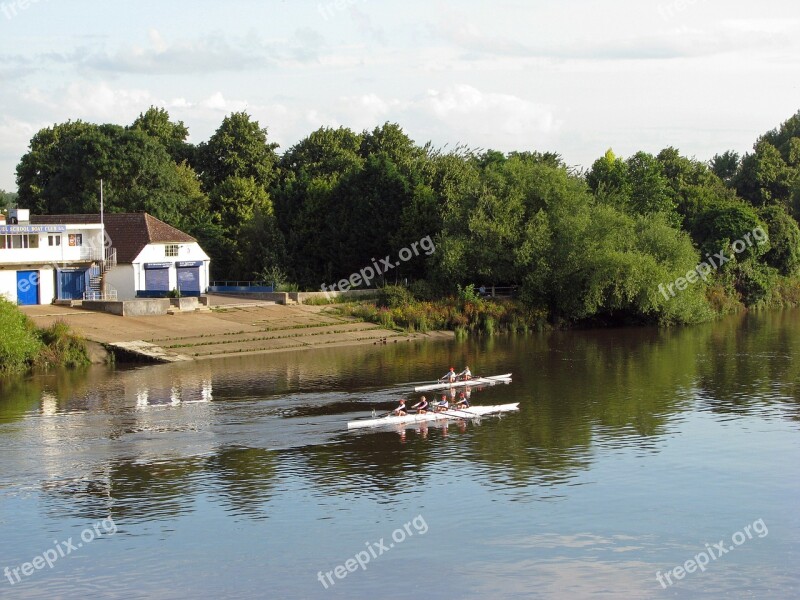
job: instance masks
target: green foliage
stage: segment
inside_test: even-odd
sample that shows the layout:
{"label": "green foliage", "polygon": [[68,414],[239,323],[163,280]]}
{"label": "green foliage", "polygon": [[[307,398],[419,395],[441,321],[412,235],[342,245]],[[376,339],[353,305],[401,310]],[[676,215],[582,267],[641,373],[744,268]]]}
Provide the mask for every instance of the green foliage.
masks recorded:
{"label": "green foliage", "polygon": [[781,204],[790,205],[793,182],[797,179],[797,170],[787,165],[778,149],[767,141],[762,139],[756,145],[753,153],[744,156],[733,182],[740,196],[755,206],[765,206],[771,204]]}
{"label": "green foliage", "polygon": [[380,288],[377,302],[377,306],[388,308],[396,308],[406,306],[412,304],[415,300],[411,292],[403,286],[391,285]]}
{"label": "green foliage", "polygon": [[602,158],[596,160],[587,174],[586,181],[593,193],[603,202],[618,206],[624,206],[628,201],[631,193],[628,169],[628,165],[622,160],[616,157],[610,148]]}
{"label": "green foliage", "polygon": [[245,112],[236,112],[225,117],[221,125],[206,143],[201,143],[197,149],[197,164],[206,190],[210,191],[230,178],[251,179],[264,188],[268,188],[276,176],[275,168],[278,158],[275,151],[277,144],[269,143],[267,129],[262,127]]}
{"label": "green foliage", "polygon": [[0,338],[0,375],[22,371],[33,365],[42,348],[42,343],[32,322],[15,306],[0,296],[0,330],[3,334]]}
{"label": "green foliage", "polygon": [[0,212],[7,213],[8,209],[12,208],[16,205],[17,199],[17,194],[15,193],[7,192],[1,189],[0,190]]}
{"label": "green foliage", "polygon": [[439,296],[434,286],[427,280],[416,280],[409,285],[409,289],[415,300],[422,301],[432,301]]}
{"label": "green foliage", "polygon": [[740,157],[737,152],[728,150],[721,154],[716,154],[709,163],[712,171],[723,181],[727,183],[731,183],[735,175],[739,165]]}
{"label": "green foliage", "polygon": [[457,286],[457,296],[461,304],[465,305],[469,303],[480,304],[482,300],[476,289],[474,284],[469,284],[463,287],[460,285]]}
{"label": "green foliage", "polygon": [[87,366],[90,361],[84,339],[72,332],[69,326],[64,321],[57,321],[40,332],[41,338],[44,345],[36,360],[37,366],[47,367],[60,366],[72,368]]}
{"label": "green foliage", "polygon": [[[393,267],[367,281],[372,287],[411,280],[409,289],[390,287],[382,295],[371,319],[389,326],[422,330],[439,327],[487,334],[538,327],[545,317],[556,323],[694,322],[747,305],[791,302],[794,288],[787,282],[800,275],[800,112],[760,138],[744,158],[728,150],[706,163],[681,155],[678,149],[668,146],[655,156],[640,151],[623,160],[610,150],[584,174],[573,171],[556,153],[481,151],[459,146],[447,152],[414,143],[396,122],[358,133],[345,128],[319,128],[279,157],[265,130],[245,112],[228,115],[206,143],[187,144],[188,129],[161,108],[151,107],[127,127],[68,122],[38,131],[17,169],[20,205],[39,213],[97,212],[100,177],[106,182],[106,206],[109,211],[147,211],[195,236],[210,255],[215,278],[259,279],[270,273],[282,289],[313,288],[368,270],[385,259]],[[750,244],[720,269],[671,297],[658,288],[687,275],[709,254],[731,253],[730,245],[761,227],[769,231],[769,244]],[[494,303],[479,299],[470,285],[516,286],[524,315],[515,307],[511,323]],[[403,256],[399,254],[428,236],[436,245],[430,255]],[[458,291],[447,305],[442,296]]]}
{"label": "green foliage", "polygon": [[425,332],[431,330],[453,330],[457,338],[472,334],[489,336],[500,333],[524,333],[530,330],[544,328],[546,321],[546,314],[541,311],[530,310],[522,303],[514,301],[498,302],[493,301],[471,302],[455,296],[451,296],[432,302],[420,302],[406,297],[395,302],[395,306],[386,306],[384,301],[379,299],[376,303],[364,302],[355,302],[336,306],[342,314],[370,321],[391,329]]}
{"label": "green foliage", "polygon": [[145,113],[141,113],[129,128],[142,131],[159,141],[178,165],[192,157],[192,147],[186,143],[189,131],[182,121],[174,123],[170,120],[169,114],[165,109],[151,106]]}
{"label": "green foliage", "polygon": [[109,212],[147,212],[169,223],[179,222],[187,213],[204,208],[207,200],[197,184],[196,177],[188,166],[176,164],[160,140],[137,128],[128,129],[115,125],[95,125],[76,120],[41,130],[32,138],[30,150],[22,158],[17,168],[17,181],[19,188],[19,205],[40,214],[98,213],[100,203],[100,179],[105,183],[105,210]]}
{"label": "green foliage", "polygon": [[797,275],[800,268],[800,229],[797,223],[786,211],[782,206],[773,205],[760,210],[760,215],[766,224],[769,240],[769,249],[764,255],[763,259],[766,264],[776,269],[781,275],[788,276]]}
{"label": "green foliage", "polygon": [[72,332],[66,323],[59,321],[42,330],[37,329],[29,318],[14,305],[0,297],[0,330],[4,331],[0,339],[0,375],[6,375],[25,371],[35,366],[40,367],[64,366],[72,368],[89,364],[89,358],[84,340]]}

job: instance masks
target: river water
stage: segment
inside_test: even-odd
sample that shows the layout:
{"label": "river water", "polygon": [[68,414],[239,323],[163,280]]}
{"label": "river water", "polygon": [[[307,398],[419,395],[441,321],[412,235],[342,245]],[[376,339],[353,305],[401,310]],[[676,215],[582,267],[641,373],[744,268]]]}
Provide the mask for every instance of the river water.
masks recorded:
{"label": "river water", "polygon": [[[563,332],[460,342],[414,342],[138,368],[93,368],[86,372],[43,375],[0,387],[0,570],[1,598],[589,598],[800,598],[800,310],[739,315],[710,325],[677,330],[635,329]],[[410,383],[433,378],[468,363],[475,374],[513,373],[513,382],[473,392],[473,404],[520,403],[520,412],[469,423],[347,432],[346,421],[393,407],[399,397],[415,398]]]}

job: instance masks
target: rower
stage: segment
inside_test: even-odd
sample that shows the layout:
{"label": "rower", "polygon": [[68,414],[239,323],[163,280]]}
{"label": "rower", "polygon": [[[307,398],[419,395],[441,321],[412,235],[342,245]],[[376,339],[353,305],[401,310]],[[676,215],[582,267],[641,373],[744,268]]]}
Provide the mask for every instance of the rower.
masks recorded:
{"label": "rower", "polygon": [[405,416],[407,415],[405,403],[406,403],[405,399],[401,399],[399,402],[399,406],[392,411],[392,414],[396,416]]}
{"label": "rower", "polygon": [[438,412],[446,412],[449,408],[449,403],[447,399],[447,396],[443,394],[441,401],[436,404],[435,411]]}
{"label": "rower", "polygon": [[458,374],[457,377],[460,380],[470,380],[472,379],[472,375],[469,367],[467,366],[466,366],[463,371]]}
{"label": "rower", "polygon": [[459,398],[458,402],[456,404],[456,408],[461,409],[465,409],[470,407],[469,401],[464,392],[461,392]]}
{"label": "rower", "polygon": [[456,376],[453,366],[452,368],[451,366],[447,374],[440,378],[440,381],[444,380],[445,381],[452,383],[456,381],[457,377],[457,374]]}
{"label": "rower", "polygon": [[412,406],[412,409],[416,409],[419,414],[425,414],[428,407],[428,403],[425,397],[426,396],[422,396],[420,401],[416,404]]}

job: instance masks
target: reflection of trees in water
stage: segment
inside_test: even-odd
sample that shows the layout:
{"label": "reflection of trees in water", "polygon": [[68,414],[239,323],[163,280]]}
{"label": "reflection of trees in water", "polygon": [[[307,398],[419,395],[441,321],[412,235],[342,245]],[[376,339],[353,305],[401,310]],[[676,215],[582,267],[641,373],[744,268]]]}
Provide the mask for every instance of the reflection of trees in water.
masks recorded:
{"label": "reflection of trees in water", "polygon": [[800,315],[797,310],[743,314],[738,321],[727,320],[714,327],[709,336],[705,358],[701,367],[698,383],[703,404],[716,413],[732,413],[747,414],[754,411],[762,412],[773,407],[780,407],[792,420],[800,420],[800,363],[795,358],[800,352]]}
{"label": "reflection of trees in water", "polygon": [[66,514],[85,520],[100,519],[110,515],[121,522],[132,523],[177,517],[193,511],[192,500],[198,489],[196,478],[202,474],[203,460],[196,458],[154,462],[139,462],[133,459],[110,461],[105,467],[81,478],[49,480],[42,484],[42,489],[45,493],[43,501],[51,513],[58,516]]}
{"label": "reflection of trees in water", "polygon": [[485,425],[469,427],[469,435],[424,441],[418,436],[408,436],[409,444],[397,445],[395,434],[377,433],[358,436],[333,447],[306,448],[309,463],[316,468],[315,480],[331,492],[346,493],[361,483],[389,492],[401,490],[412,480],[423,482],[432,475],[430,466],[452,455],[487,468],[476,468],[475,475],[497,485],[516,483],[558,484],[588,468],[597,447],[633,447],[648,452],[658,451],[660,437],[670,428],[669,424],[699,400],[722,412],[762,410],[772,402],[776,380],[792,403],[797,400],[798,368],[793,359],[800,313],[792,311],[754,316],[735,316],[717,323],[688,328],[660,330],[651,328],[561,332],[502,341],[474,342],[473,354],[491,353],[504,359],[503,370],[514,370],[515,382],[503,390],[502,402],[522,402],[521,412],[502,420],[484,419]]}
{"label": "reflection of trees in water", "polygon": [[[380,500],[424,486],[451,467],[491,488],[558,485],[589,469],[597,448],[632,447],[649,452],[658,450],[662,434],[695,405],[718,413],[753,414],[780,408],[780,415],[799,420],[800,370],[794,359],[799,341],[800,311],[740,315],[704,326],[668,330],[636,329],[563,332],[452,344],[405,345],[354,352],[334,351],[282,358],[264,370],[226,372],[220,365],[126,371],[109,378],[108,371],[66,372],[4,383],[0,393],[0,424],[42,442],[38,465],[48,479],[41,485],[49,510],[95,520],[111,515],[131,520],[174,518],[193,509],[194,496],[212,480],[222,492],[218,499],[227,510],[251,518],[264,518],[268,513],[265,505],[275,492],[278,466],[294,477],[309,480],[319,493],[368,495]],[[174,429],[189,424],[206,431],[217,417],[212,404],[231,397],[230,411],[237,411],[232,399],[260,389],[274,389],[279,373],[301,382],[327,377],[343,369],[334,387],[369,388],[370,377],[377,377],[384,390],[396,381],[413,381],[413,373],[450,362],[470,364],[475,372],[515,372],[514,383],[485,394],[493,402],[522,402],[522,411],[501,419],[487,418],[479,425],[411,431],[401,437],[396,430],[340,435],[331,442],[279,453],[257,448],[217,448],[209,437],[208,455],[160,460],[170,447],[156,444],[145,434],[166,423]],[[135,459],[99,458],[88,476],[70,478],[65,472],[77,463],[63,443],[90,444],[90,451],[107,452],[105,447],[91,446],[98,436]],[[197,402],[182,421],[167,407],[156,407],[185,397]],[[74,413],[70,422],[84,424],[66,432],[48,416],[66,411]],[[141,389],[148,390],[148,405],[136,404]],[[42,414],[41,421],[23,418],[32,411]]]}
{"label": "reflection of trees in water", "polygon": [[335,443],[304,447],[300,454],[307,467],[304,473],[329,494],[369,494],[380,498],[388,494],[395,494],[424,483],[427,477],[424,472],[423,466],[437,450],[445,451],[444,444],[414,435],[403,438],[395,431],[384,430],[360,435],[344,435]]}
{"label": "reflection of trees in water", "polygon": [[193,511],[195,497],[208,488],[207,481],[217,482],[222,489],[219,501],[232,512],[256,518],[266,516],[265,505],[269,500],[274,483],[278,460],[273,452],[263,449],[229,448],[220,450],[210,457],[201,457],[145,462],[130,460],[111,461],[104,469],[96,470],[86,477],[46,481],[42,485],[45,503],[54,515],[70,514],[83,520],[98,519],[110,515],[127,523],[176,518]]}
{"label": "reflection of trees in water", "polygon": [[274,451],[258,448],[227,448],[219,450],[205,462],[205,468],[222,487],[220,499],[230,512],[254,518],[264,518],[268,516],[265,506],[271,497],[276,475],[278,459]]}

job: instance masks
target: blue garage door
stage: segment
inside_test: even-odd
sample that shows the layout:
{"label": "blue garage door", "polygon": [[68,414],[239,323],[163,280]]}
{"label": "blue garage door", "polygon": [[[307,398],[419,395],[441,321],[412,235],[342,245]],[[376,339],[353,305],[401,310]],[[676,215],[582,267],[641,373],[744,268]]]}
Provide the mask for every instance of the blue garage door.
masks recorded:
{"label": "blue garage door", "polygon": [[200,272],[198,267],[180,267],[177,269],[178,287],[182,294],[200,294]]}
{"label": "blue garage door", "polygon": [[37,305],[39,302],[39,275],[38,271],[17,271],[17,301],[19,305]]}
{"label": "blue garage door", "polygon": [[82,299],[86,288],[86,270],[76,270],[74,271],[59,271],[58,278],[58,295],[59,299],[70,300]]}
{"label": "blue garage door", "polygon": [[156,292],[169,292],[169,268],[146,268],[145,273],[145,291],[149,293]]}

